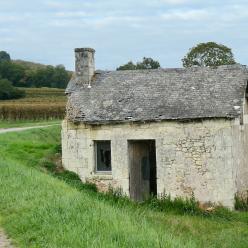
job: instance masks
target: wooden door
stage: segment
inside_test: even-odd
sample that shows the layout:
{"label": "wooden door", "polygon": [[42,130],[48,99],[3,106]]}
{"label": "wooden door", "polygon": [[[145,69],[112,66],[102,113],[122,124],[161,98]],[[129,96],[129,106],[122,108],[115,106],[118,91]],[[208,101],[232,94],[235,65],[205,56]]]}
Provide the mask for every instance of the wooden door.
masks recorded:
{"label": "wooden door", "polygon": [[133,200],[138,201],[142,201],[148,198],[151,192],[151,166],[152,168],[151,161],[155,160],[151,158],[151,142],[145,141],[130,141],[129,144],[130,171],[130,196]]}

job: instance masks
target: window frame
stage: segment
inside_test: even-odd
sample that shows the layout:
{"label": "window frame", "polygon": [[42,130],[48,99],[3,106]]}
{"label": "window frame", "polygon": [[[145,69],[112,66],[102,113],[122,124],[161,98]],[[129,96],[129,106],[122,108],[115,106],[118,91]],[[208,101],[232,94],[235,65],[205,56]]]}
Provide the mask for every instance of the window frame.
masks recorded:
{"label": "window frame", "polygon": [[[96,174],[112,174],[112,153],[111,140],[94,140],[94,155],[95,163],[94,163],[95,165],[94,168],[95,166],[94,170]],[[101,142],[109,142],[110,148],[110,170],[98,170],[98,143],[100,143]]]}

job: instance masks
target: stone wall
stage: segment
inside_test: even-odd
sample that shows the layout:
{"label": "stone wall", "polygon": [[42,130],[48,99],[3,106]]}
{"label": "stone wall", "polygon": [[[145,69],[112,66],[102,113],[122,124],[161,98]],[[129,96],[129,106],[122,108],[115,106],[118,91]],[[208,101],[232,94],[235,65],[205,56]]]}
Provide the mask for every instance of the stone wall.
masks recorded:
{"label": "stone wall", "polygon": [[243,109],[243,115],[242,119],[243,125],[237,125],[239,124],[233,126],[233,132],[234,142],[233,151],[235,159],[235,165],[237,169],[236,172],[236,181],[237,193],[242,196],[246,195],[247,197],[248,191],[248,105],[246,97],[245,99]]}
{"label": "stone wall", "polygon": [[[193,194],[200,201],[204,203],[209,202],[220,203],[229,207],[233,207],[234,197],[238,187],[237,176],[242,174],[246,164],[242,154],[238,153],[243,146],[237,135],[240,137],[240,126],[238,121],[220,119],[195,122],[182,123],[171,121],[155,123],[138,124],[128,123],[124,124],[93,126],[83,124],[75,125],[66,120],[63,122],[62,137],[63,164],[66,169],[73,171],[79,174],[82,181],[94,181],[101,189],[106,190],[110,185],[114,187],[120,187],[128,196],[129,192],[129,173],[128,140],[139,139],[154,139],[156,143],[157,183],[158,194],[168,193],[173,197],[180,196],[189,197]],[[111,140],[112,173],[99,173],[95,171],[94,140]],[[237,165],[237,156],[239,156],[239,162]]]}

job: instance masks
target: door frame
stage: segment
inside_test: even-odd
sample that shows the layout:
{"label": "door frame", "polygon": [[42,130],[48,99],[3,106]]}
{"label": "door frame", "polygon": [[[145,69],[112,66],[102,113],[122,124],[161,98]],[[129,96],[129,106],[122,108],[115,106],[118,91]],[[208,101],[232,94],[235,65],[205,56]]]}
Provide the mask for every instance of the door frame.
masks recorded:
{"label": "door frame", "polygon": [[[149,150],[149,154],[150,155],[152,149],[153,157],[153,162],[155,163],[151,164],[151,157],[149,156],[150,163],[150,176],[152,176],[149,180],[150,187],[149,191],[149,195],[153,194],[154,195],[156,196],[157,194],[157,169],[156,150],[156,140],[154,139],[129,139],[127,140],[128,150],[128,162],[129,180],[129,192],[130,198],[132,198],[132,194],[131,192],[132,188],[131,181],[132,159],[133,159],[131,155],[132,144],[135,143],[146,143],[153,146],[153,148],[150,148],[151,150]],[[151,173],[151,170],[153,170],[153,173]],[[151,186],[153,183],[153,187]]]}

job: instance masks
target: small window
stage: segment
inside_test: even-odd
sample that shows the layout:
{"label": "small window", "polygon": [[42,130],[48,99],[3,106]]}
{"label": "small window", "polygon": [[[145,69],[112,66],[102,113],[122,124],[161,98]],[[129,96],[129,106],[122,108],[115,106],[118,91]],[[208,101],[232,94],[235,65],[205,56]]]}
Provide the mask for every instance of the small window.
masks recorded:
{"label": "small window", "polygon": [[96,171],[104,172],[105,171],[111,171],[111,145],[110,141],[95,141],[96,162]]}

